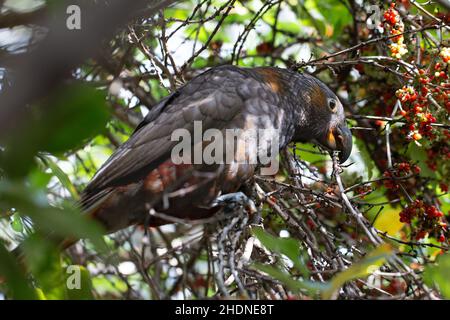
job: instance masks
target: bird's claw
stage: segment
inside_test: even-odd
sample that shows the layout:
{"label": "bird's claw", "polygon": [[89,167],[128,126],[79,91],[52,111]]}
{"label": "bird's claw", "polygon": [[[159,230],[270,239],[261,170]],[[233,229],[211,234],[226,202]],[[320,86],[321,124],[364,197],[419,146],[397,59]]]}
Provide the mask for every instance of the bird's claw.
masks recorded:
{"label": "bird's claw", "polygon": [[226,210],[232,211],[239,207],[244,207],[249,213],[253,213],[257,212],[257,210],[254,202],[242,192],[237,192],[235,193],[231,193],[222,195],[218,197],[212,202],[211,206],[213,207],[220,206],[224,206]]}

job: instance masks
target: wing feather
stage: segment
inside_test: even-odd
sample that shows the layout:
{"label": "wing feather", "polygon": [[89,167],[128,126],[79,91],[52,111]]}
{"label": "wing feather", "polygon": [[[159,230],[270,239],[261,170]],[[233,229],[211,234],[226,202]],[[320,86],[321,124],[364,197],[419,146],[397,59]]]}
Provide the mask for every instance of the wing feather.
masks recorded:
{"label": "wing feather", "polygon": [[138,181],[159,165],[170,157],[171,150],[179,142],[170,140],[172,133],[175,129],[184,128],[193,133],[194,121],[202,121],[203,131],[212,128],[222,129],[228,127],[235,128],[244,125],[246,119],[242,115],[247,104],[247,100],[258,98],[258,93],[262,89],[267,90],[263,83],[255,78],[252,73],[244,69],[230,66],[225,66],[212,69],[196,77],[176,92],[165,98],[157,105],[151,111],[137,128],[128,141],[118,148],[115,152],[99,170],[85,190],[86,194],[98,192],[106,188]]}

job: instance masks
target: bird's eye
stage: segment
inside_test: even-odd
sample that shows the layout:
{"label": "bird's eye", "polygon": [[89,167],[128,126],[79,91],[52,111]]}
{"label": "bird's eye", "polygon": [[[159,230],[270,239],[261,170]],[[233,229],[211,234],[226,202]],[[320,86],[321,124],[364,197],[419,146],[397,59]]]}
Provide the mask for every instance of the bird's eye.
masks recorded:
{"label": "bird's eye", "polygon": [[332,112],[336,112],[337,110],[337,101],[334,99],[329,99],[328,101],[328,105],[330,109]]}

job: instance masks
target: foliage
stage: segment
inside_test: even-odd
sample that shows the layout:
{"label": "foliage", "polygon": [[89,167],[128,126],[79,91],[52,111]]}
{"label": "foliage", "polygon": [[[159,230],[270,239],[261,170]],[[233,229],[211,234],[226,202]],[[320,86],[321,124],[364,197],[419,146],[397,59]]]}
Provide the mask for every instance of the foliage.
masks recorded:
{"label": "foliage", "polygon": [[[285,299],[331,298],[346,299],[394,298],[399,299],[450,298],[448,281],[450,197],[448,191],[450,172],[449,16],[442,1],[430,1],[425,4],[406,0],[396,2],[374,1],[377,10],[361,1],[270,0],[184,0],[151,14],[137,14],[111,38],[95,43],[97,53],[69,72],[54,72],[55,80],[39,98],[26,102],[27,117],[20,121],[20,129],[0,139],[0,299],[130,299],[227,297]],[[156,102],[202,71],[221,64],[248,66],[272,65],[310,73],[326,82],[342,101],[353,132],[355,149],[349,161],[342,168],[325,153],[309,144],[297,144],[281,155],[281,171],[272,179],[258,176],[248,185],[259,212],[250,216],[243,208],[203,224],[180,223],[145,230],[137,226],[103,237],[101,227],[80,214],[76,202],[84,187],[102,163],[131,133],[134,128]],[[60,8],[51,1],[1,1],[0,28],[14,39],[7,41],[0,36],[0,89],[2,94],[15,86],[15,60],[33,63],[24,54],[45,43],[36,34],[49,32],[38,20],[42,12],[57,13]],[[55,245],[55,239],[84,239],[63,253]],[[80,271],[80,289],[67,286],[73,265]],[[52,66],[58,62],[41,59],[40,64]],[[20,254],[10,250],[23,241]]]}

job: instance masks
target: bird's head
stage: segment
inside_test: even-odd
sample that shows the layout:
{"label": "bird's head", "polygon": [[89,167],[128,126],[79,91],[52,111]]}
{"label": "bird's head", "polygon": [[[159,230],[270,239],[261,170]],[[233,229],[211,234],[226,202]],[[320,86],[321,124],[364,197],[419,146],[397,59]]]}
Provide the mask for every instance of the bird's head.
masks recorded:
{"label": "bird's head", "polygon": [[339,159],[341,163],[345,162],[351,154],[352,148],[352,135],[347,125],[343,107],[338,97],[321,81],[309,75],[299,75],[295,85],[297,94],[302,106],[301,125],[297,129],[294,138],[298,141],[308,141],[316,143],[330,151],[339,151]]}

